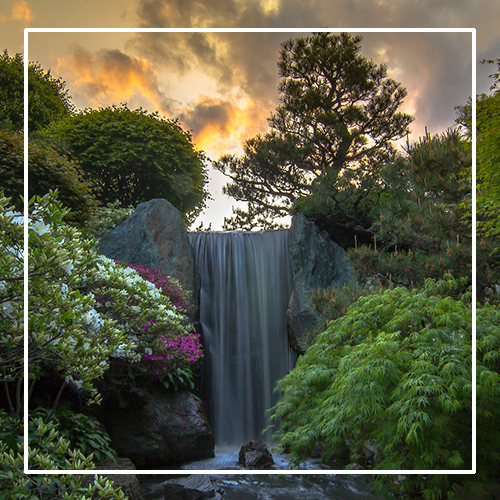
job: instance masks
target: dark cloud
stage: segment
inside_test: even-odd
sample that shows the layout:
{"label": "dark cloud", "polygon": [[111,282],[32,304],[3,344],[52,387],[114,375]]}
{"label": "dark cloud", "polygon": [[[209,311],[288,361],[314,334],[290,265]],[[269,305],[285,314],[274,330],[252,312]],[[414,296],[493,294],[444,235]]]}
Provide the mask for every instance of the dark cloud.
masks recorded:
{"label": "dark cloud", "polygon": [[254,104],[247,102],[240,106],[236,102],[200,95],[198,99],[184,107],[178,117],[180,122],[184,129],[188,130],[192,133],[194,142],[199,149],[207,151],[216,156],[229,152],[235,152],[246,138],[262,132],[266,129],[266,112]]}
{"label": "dark cloud", "polygon": [[228,133],[235,110],[234,104],[228,101],[224,101],[203,96],[198,102],[183,111],[178,117],[185,128],[193,132],[197,136],[202,134],[208,126],[217,128],[222,133]]}

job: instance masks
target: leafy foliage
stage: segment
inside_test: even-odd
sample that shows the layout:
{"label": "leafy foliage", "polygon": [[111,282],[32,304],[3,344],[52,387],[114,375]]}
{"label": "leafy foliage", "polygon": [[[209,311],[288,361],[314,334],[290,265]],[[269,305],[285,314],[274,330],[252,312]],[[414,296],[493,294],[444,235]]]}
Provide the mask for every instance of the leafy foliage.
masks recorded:
{"label": "leafy foliage", "polygon": [[[87,482],[84,475],[25,475],[22,450],[23,438],[22,422],[18,416],[8,416],[0,410],[0,461],[2,465],[0,472],[0,500],[25,500],[29,499],[50,500],[89,500],[97,497],[103,500],[127,500],[120,488],[114,488],[112,482],[98,476]],[[60,434],[57,423],[53,421],[45,423],[40,416],[29,420],[28,427],[29,442],[28,457],[31,470],[90,470],[94,468],[92,455],[70,447],[70,441]]]}
{"label": "leafy foliage", "polygon": [[[90,192],[90,185],[81,180],[80,171],[78,165],[57,153],[51,145],[37,140],[30,140],[29,146],[28,169],[28,193],[30,198],[37,196],[43,196],[51,190],[57,189],[60,201],[72,211],[66,216],[69,223],[82,227],[95,207],[96,203]],[[3,190],[4,196],[12,198],[18,211],[22,211],[23,207],[21,197],[24,192],[24,148],[22,136],[16,133],[4,130],[0,132],[0,183]]]}
{"label": "leafy foliage", "polygon": [[[478,193],[477,206],[483,220],[479,228],[487,233],[485,234],[500,236],[500,155],[500,77],[498,72],[492,75],[495,81],[491,88],[491,94],[482,94],[478,96],[476,110],[477,136],[476,150],[477,160],[477,179]],[[500,71],[500,58],[496,63]],[[493,63],[496,61],[487,61]]]}
{"label": "leafy foliage", "polygon": [[[68,384],[77,379],[82,387],[97,397],[91,380],[102,376],[108,365],[107,360],[118,346],[123,345],[132,348],[121,331],[116,328],[112,319],[98,317],[94,320],[96,301],[91,295],[82,295],[77,285],[78,275],[90,273],[96,265],[97,256],[92,250],[92,242],[80,240],[80,233],[74,228],[63,223],[63,219],[67,212],[57,202],[54,192],[29,201],[28,250],[23,250],[23,217],[8,206],[8,199],[0,199],[0,225],[3,237],[0,244],[0,324],[1,328],[0,349],[2,359],[1,377],[6,384],[22,384],[23,356],[23,303],[24,251],[28,258],[29,297],[28,354],[31,383],[30,394],[37,379],[48,366],[52,366]],[[20,401],[10,404],[12,410],[20,411]]]}
{"label": "leafy foliage", "polygon": [[[49,71],[44,71],[38,63],[30,62],[28,68],[28,126],[30,132],[40,130],[49,124],[71,114],[74,110],[64,81],[59,78],[54,78]],[[6,49],[0,57],[0,123],[5,127],[10,128],[15,131],[23,130],[24,86],[24,71],[22,55],[17,54],[11,58]]]}
{"label": "leafy foliage", "polygon": [[79,163],[87,179],[93,184],[96,198],[103,204],[119,201],[123,208],[156,198],[166,198],[190,221],[194,220],[204,207],[208,194],[206,190],[207,176],[203,153],[195,151],[190,134],[184,131],[176,121],[163,119],[156,113],[148,113],[142,109],[130,110],[124,105],[93,110],[88,109],[66,118],[51,126],[46,135],[67,144],[69,156]]}
{"label": "leafy foliage", "polygon": [[[471,343],[472,315],[469,293],[458,295],[461,284],[445,276],[445,281],[427,280],[423,290],[400,288],[362,297],[350,306],[344,316],[332,322],[326,330],[298,361],[295,369],[277,384],[283,396],[273,410],[274,417],[282,420],[277,434],[283,447],[299,460],[309,456],[317,444],[323,447],[323,460],[329,460],[344,453],[348,443],[349,460],[376,469],[470,469],[472,457],[471,427],[472,423],[471,379],[472,361]],[[477,447],[482,449],[478,467],[497,475],[499,462],[495,442],[485,434],[489,429],[497,436],[500,420],[499,405],[500,400],[499,369],[500,310],[487,304],[477,310],[478,369],[478,415],[483,415],[485,427]],[[463,479],[456,476],[417,475],[408,477],[398,485],[392,485],[402,493],[423,493],[424,498],[441,499],[453,491],[453,482],[461,483]],[[376,450],[375,455],[367,463],[366,446]],[[379,484],[392,479],[382,476],[378,478]]]}
{"label": "leafy foliage", "polygon": [[[111,446],[111,441],[108,435],[97,421],[87,415],[79,413],[75,413],[67,409],[61,408],[52,413],[42,408],[38,408],[30,413],[30,419],[34,420],[39,417],[44,421],[49,419],[60,436],[68,441],[72,449],[80,451],[84,456],[91,457],[93,461],[97,463],[106,459],[116,460],[116,453]],[[30,437],[34,434],[34,429],[30,428]]]}
{"label": "leafy foliage", "polygon": [[313,195],[315,207],[321,207],[324,216],[335,213],[335,219],[344,230],[351,231],[362,225],[364,209],[363,205],[375,186],[376,171],[382,159],[392,155],[393,151],[391,143],[405,135],[413,118],[398,111],[407,91],[398,83],[388,78],[386,65],[377,65],[359,54],[362,37],[346,34],[317,33],[310,37],[293,39],[283,42],[278,65],[282,79],[279,87],[281,103],[269,119],[272,132],[246,141],[242,158],[225,155],[214,166],[234,181],[224,188],[225,193],[249,204],[249,212],[238,211],[234,219],[226,221],[226,228],[251,227],[257,217],[260,224],[266,217],[287,215],[293,209],[302,211],[304,200]]}
{"label": "leafy foliage", "polygon": [[80,288],[94,297],[97,303],[96,313],[114,319],[118,327],[137,348],[132,356],[127,348],[114,350],[112,357],[124,358],[134,365],[130,367],[133,372],[155,374],[161,381],[169,380],[173,386],[192,388],[192,365],[203,355],[198,334],[192,333],[193,328],[185,314],[189,307],[188,296],[175,279],[165,277],[161,271],[144,268],[140,266],[121,264],[99,255],[96,271],[81,277],[79,284]]}
{"label": "leafy foliage", "polygon": [[133,206],[125,207],[121,207],[119,200],[109,203],[105,206],[97,207],[93,212],[86,223],[84,233],[86,236],[98,239],[113,229],[131,216],[134,210]]}

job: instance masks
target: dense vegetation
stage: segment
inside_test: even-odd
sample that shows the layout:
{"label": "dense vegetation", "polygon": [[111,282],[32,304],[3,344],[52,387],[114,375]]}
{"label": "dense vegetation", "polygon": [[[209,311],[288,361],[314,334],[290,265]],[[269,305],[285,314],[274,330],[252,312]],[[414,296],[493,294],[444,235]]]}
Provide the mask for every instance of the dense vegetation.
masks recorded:
{"label": "dense vegetation", "polygon": [[[391,495],[430,500],[477,497],[488,482],[500,483],[498,446],[500,423],[500,317],[498,205],[498,129],[492,128],[500,110],[498,98],[498,72],[490,95],[478,95],[478,141],[477,288],[472,291],[472,178],[470,105],[460,108],[459,121],[466,129],[453,128],[438,136],[427,135],[384,163],[379,171],[377,197],[367,201],[365,212],[373,237],[368,245],[350,244],[349,254],[359,273],[359,283],[339,289],[317,290],[312,293],[313,304],[324,315],[327,326],[323,334],[310,333],[308,351],[299,359],[296,368],[277,385],[283,396],[273,410],[280,444],[298,462],[320,451],[324,462],[336,460],[373,469],[470,470],[472,462],[472,294],[476,300],[477,475],[471,476],[430,474],[406,475],[402,481],[386,475],[376,476],[376,488]],[[306,214],[328,228],[312,196],[302,204]]]}
{"label": "dense vegetation", "polygon": [[[428,280],[422,289],[399,287],[361,297],[349,307],[345,315],[331,323],[299,360],[295,369],[278,384],[283,396],[273,411],[282,420],[278,433],[282,447],[298,459],[309,456],[320,447],[323,460],[341,459],[375,469],[470,470],[472,465],[472,400],[471,396],[472,366],[472,314],[470,293],[460,294],[461,284],[447,276],[443,281]],[[483,479],[487,472],[495,472],[500,464],[495,443],[499,440],[500,415],[490,410],[500,403],[500,332],[498,328],[500,312],[496,307],[485,305],[477,309],[477,380],[478,429],[488,429],[488,438],[480,431],[478,441],[478,467]],[[394,486],[398,492],[410,494],[424,493],[425,498],[442,499],[464,481],[455,476],[415,475]],[[379,486],[391,479],[381,476]]]}
{"label": "dense vegetation", "polygon": [[[115,359],[125,363],[130,377],[145,376],[162,381],[169,390],[193,387],[193,368],[203,354],[198,336],[186,314],[190,299],[177,282],[158,271],[111,261],[96,253],[94,235],[99,236],[129,215],[134,208],[113,201],[105,206],[98,206],[96,182],[65,149],[69,141],[61,135],[55,136],[55,124],[75,115],[63,81],[54,78],[36,63],[29,64],[29,127],[28,190],[30,199],[27,220],[22,215],[24,182],[22,129],[23,125],[23,63],[20,54],[11,58],[5,51],[1,59],[0,142],[0,337],[0,499],[79,499],[84,498],[125,499],[124,494],[103,477],[88,481],[77,475],[23,475],[23,416],[25,404],[31,403],[28,423],[29,447],[26,451],[31,469],[92,470],[98,462],[115,457],[106,433],[88,415],[87,407],[101,400],[94,382],[101,378]],[[169,185],[176,186],[178,203],[186,220],[203,207],[205,178],[202,154],[194,151],[189,135],[176,124],[139,110],[132,111],[122,106],[95,113],[126,116],[130,134],[137,143],[147,144],[155,138],[169,144],[168,152],[157,141],[155,162],[162,162],[162,177],[167,172]],[[28,334],[29,388],[25,399],[23,395],[23,335],[25,326]],[[24,289],[24,256],[28,259],[29,298],[28,325],[24,323],[23,305]],[[68,388],[81,395],[81,413],[61,405]],[[44,393],[44,382],[47,378],[60,384],[55,394]],[[23,246],[24,225],[28,227],[28,247]],[[182,171],[174,162],[182,162],[186,171]],[[149,179],[156,188],[161,183],[156,179]],[[147,192],[147,178],[142,185]]]}
{"label": "dense vegetation", "polygon": [[[450,500],[460,489],[500,480],[500,429],[499,192],[499,73],[494,73],[491,93],[477,96],[478,237],[477,254],[477,289],[472,291],[471,105],[459,108],[462,128],[423,138],[396,154],[390,142],[405,135],[412,118],[397,111],[406,91],[386,76],[386,69],[359,56],[361,37],[321,34],[285,42],[280,57],[282,103],[270,119],[271,133],[247,141],[243,158],[223,157],[216,165],[233,176],[227,192],[250,203],[248,213],[238,212],[227,227],[273,226],[271,216],[300,211],[334,235],[342,228],[346,237],[337,241],[347,248],[360,276],[359,283],[343,289],[313,291],[313,301],[325,317],[325,330],[318,335],[311,331],[308,348],[293,371],[278,383],[283,396],[274,409],[281,446],[299,461],[319,451],[326,464],[336,459],[374,469],[470,469],[472,461],[472,298],[476,299],[477,455],[477,476],[419,474],[397,480],[391,475],[377,477],[377,488],[411,498]],[[22,58],[4,53],[0,61],[0,96],[0,177],[3,193],[0,202],[0,410],[0,498],[125,498],[122,492],[100,478],[86,485],[78,475],[24,476],[22,459],[23,371],[23,330],[27,326],[29,345],[29,401],[45,376],[55,373],[60,384],[56,398],[30,409],[28,457],[31,469],[92,469],[99,460],[115,457],[107,437],[88,416],[60,407],[60,397],[69,386],[83,395],[89,405],[100,401],[95,384],[115,359],[126,364],[130,376],[146,374],[162,381],[170,390],[193,386],[193,368],[202,354],[199,340],[185,314],[189,299],[177,282],[154,270],[112,261],[94,253],[94,240],[130,214],[134,204],[154,196],[170,198],[190,221],[202,207],[206,196],[203,157],[176,123],[124,106],[74,113],[64,83],[30,63],[30,94],[29,221],[22,217],[22,98],[21,94]],[[23,255],[28,257],[29,320],[23,325]],[[162,142],[163,133],[180,142],[178,151]],[[29,247],[23,245],[23,224],[28,224]],[[117,180],[125,181],[127,191],[119,195]]]}
{"label": "dense vegetation", "polygon": [[[0,303],[2,308],[0,350],[2,362],[0,375],[5,393],[3,404],[8,413],[0,413],[3,432],[0,444],[1,461],[5,465],[0,476],[0,491],[8,495],[16,490],[16,498],[31,498],[37,491],[40,498],[61,498],[53,496],[55,487],[59,496],[67,492],[70,498],[80,498],[82,479],[72,476],[55,484],[32,476],[24,478],[22,459],[22,409],[36,394],[35,386],[48,374],[56,373],[60,381],[59,392],[42,417],[35,406],[28,424],[32,438],[29,453],[30,469],[90,469],[95,467],[95,461],[110,448],[105,436],[96,429],[84,438],[84,429],[92,426],[84,417],[59,411],[58,404],[65,388],[69,386],[85,395],[86,404],[98,403],[101,399],[93,384],[108,368],[112,359],[120,358],[128,363],[132,374],[144,372],[164,381],[165,385],[192,388],[192,367],[202,355],[199,339],[185,315],[189,299],[176,282],[163,276],[161,272],[114,262],[96,253],[93,239],[82,239],[78,230],[63,221],[67,212],[56,199],[56,192],[30,200],[28,235],[29,316],[28,333],[29,380],[28,402],[22,399],[23,369],[23,218],[5,198],[0,199],[0,229],[3,236],[0,246]],[[73,434],[63,433],[62,417],[75,423]],[[120,498],[111,487],[100,498]],[[97,482],[92,491],[100,490]],[[77,441],[79,426],[83,428]]]}
{"label": "dense vegetation", "polygon": [[[30,133],[39,130],[52,122],[67,116],[73,112],[73,106],[64,81],[59,78],[54,78],[49,71],[44,71],[39,64],[30,62],[28,66],[28,125]],[[10,58],[6,49],[0,57],[0,127],[18,131],[23,129],[24,90],[24,68],[22,56],[17,54]]]}

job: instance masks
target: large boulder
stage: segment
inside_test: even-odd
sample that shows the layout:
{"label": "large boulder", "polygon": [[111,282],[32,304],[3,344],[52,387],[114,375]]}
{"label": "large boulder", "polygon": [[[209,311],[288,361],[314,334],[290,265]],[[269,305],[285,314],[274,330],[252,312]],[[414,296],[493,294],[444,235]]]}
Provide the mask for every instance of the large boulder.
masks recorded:
{"label": "large boulder", "polygon": [[198,397],[186,391],[178,392],[169,392],[161,384],[150,381],[123,390],[110,390],[109,385],[103,392],[103,401],[99,410],[99,418],[104,424],[112,442],[112,446],[120,456],[129,458],[138,469],[158,469],[175,467],[186,462],[214,457],[214,437],[208,421],[203,403]]}
{"label": "large boulder", "polygon": [[315,308],[311,299],[311,291],[316,288],[340,287],[350,282],[356,281],[357,276],[353,266],[345,251],[330,239],[327,231],[322,231],[302,214],[297,214],[293,216],[289,234],[289,251],[294,285],[287,313],[287,324],[290,343],[293,349],[299,353],[303,352],[303,347],[307,342],[303,341],[308,333],[322,329],[324,325],[324,320],[322,316]]}
{"label": "large boulder", "polygon": [[121,224],[101,237],[98,244],[98,251],[109,258],[136,264],[141,264],[149,268],[162,270],[166,275],[178,279],[185,289],[192,293],[194,304],[190,314],[195,320],[198,312],[199,277],[195,267],[194,258],[187,232],[183,225],[181,213],[170,203],[164,199],[155,199],[139,204],[133,214]]}

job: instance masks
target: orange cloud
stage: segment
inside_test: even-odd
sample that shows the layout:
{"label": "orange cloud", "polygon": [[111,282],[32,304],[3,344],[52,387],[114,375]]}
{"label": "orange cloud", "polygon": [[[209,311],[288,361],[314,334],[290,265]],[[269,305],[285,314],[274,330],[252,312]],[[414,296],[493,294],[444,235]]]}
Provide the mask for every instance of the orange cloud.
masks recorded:
{"label": "orange cloud", "polygon": [[22,0],[14,0],[11,13],[11,19],[21,21],[28,24],[33,20],[34,16],[26,1]]}
{"label": "orange cloud", "polygon": [[229,152],[241,152],[241,144],[248,138],[268,129],[266,119],[270,111],[247,101],[240,103],[200,95],[197,101],[189,107],[184,108],[179,120],[184,128],[190,130],[193,136],[193,141],[198,149],[203,150],[212,159],[217,159],[221,154]]}
{"label": "orange cloud", "polygon": [[157,74],[150,62],[144,59],[131,57],[117,49],[100,51],[94,54],[79,48],[72,55],[58,59],[56,71],[66,79],[73,97],[83,97],[94,107],[116,104],[133,101],[133,105],[147,107],[152,104],[153,109],[168,115],[173,101],[166,98],[159,89]]}

